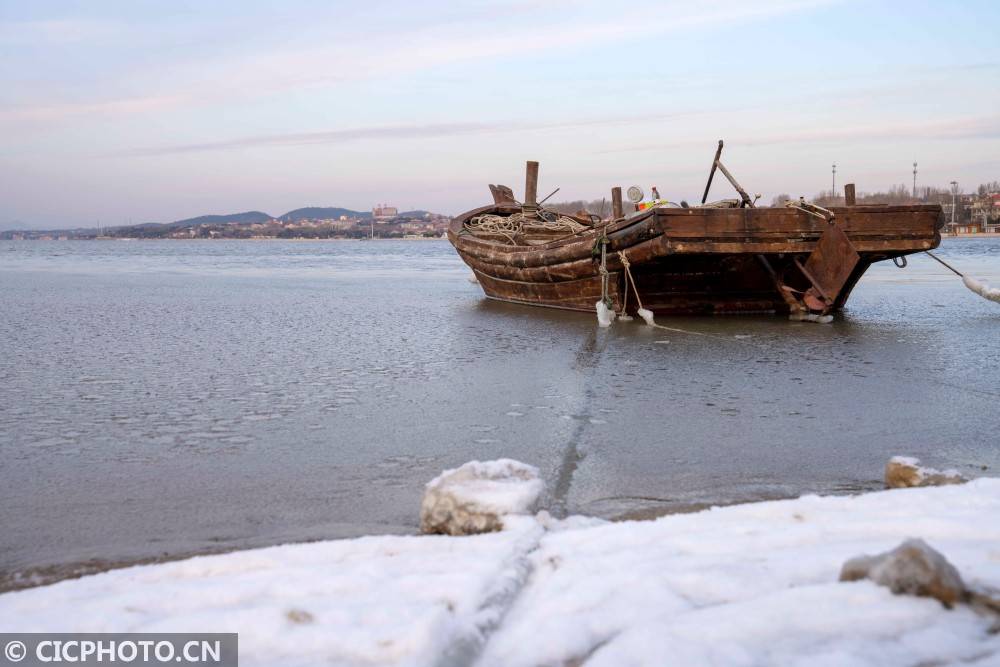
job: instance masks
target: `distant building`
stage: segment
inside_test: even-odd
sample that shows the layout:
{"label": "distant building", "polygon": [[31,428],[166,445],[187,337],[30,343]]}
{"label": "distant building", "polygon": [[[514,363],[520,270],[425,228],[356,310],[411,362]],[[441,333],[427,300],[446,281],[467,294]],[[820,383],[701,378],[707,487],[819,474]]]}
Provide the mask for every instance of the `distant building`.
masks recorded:
{"label": "distant building", "polygon": [[[984,195],[963,197],[956,209],[955,224],[950,226],[952,233],[961,234],[999,233],[1000,227],[1000,193],[989,193]],[[950,210],[945,210],[946,216],[950,215]]]}
{"label": "distant building", "polygon": [[384,204],[383,205],[374,207],[372,212],[373,216],[376,220],[386,220],[394,218],[398,216],[398,208]]}

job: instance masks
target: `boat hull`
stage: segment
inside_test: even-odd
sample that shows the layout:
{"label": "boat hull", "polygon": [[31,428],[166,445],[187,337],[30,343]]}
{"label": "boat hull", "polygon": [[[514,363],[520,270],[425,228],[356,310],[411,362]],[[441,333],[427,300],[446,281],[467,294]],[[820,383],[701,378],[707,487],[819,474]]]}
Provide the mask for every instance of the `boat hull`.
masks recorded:
{"label": "boat hull", "polygon": [[[639,304],[657,314],[704,314],[790,312],[826,313],[843,307],[858,280],[872,263],[938,247],[943,216],[940,206],[858,206],[835,208],[833,222],[795,208],[727,209],[695,208],[658,208],[630,218],[537,245],[513,245],[508,241],[480,238],[464,230],[464,222],[484,212],[503,214],[517,209],[492,205],[457,216],[449,229],[449,238],[462,258],[472,268],[487,297],[515,303],[591,312],[602,295],[598,240],[607,234],[608,295],[616,310],[634,311]],[[625,259],[636,288],[626,279]]]}

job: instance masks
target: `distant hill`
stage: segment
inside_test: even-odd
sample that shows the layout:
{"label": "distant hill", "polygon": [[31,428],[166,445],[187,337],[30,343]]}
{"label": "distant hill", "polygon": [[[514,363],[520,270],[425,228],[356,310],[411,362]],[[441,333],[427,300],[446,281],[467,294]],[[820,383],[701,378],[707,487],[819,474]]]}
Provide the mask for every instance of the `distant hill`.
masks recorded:
{"label": "distant hill", "polygon": [[278,219],[284,222],[294,222],[305,219],[318,220],[331,219],[336,220],[341,216],[345,216],[349,218],[368,218],[372,216],[372,212],[361,212],[343,208],[335,207],[306,207],[287,212]]}
{"label": "distant hill", "polygon": [[258,211],[251,211],[247,212],[223,215],[206,215],[193,218],[176,221],[165,225],[171,227],[189,227],[204,224],[224,224],[229,223],[250,224],[267,222],[273,217],[266,213]]}
{"label": "distant hill", "polygon": [[[305,207],[290,211],[277,218],[261,211],[250,211],[238,213],[218,215],[206,215],[164,223],[147,222],[124,226],[106,226],[98,228],[83,228],[55,230],[30,229],[26,230],[0,230],[0,237],[5,239],[26,234],[30,238],[56,233],[68,233],[75,238],[92,238],[100,234],[123,237],[156,238],[165,237],[178,230],[195,229],[202,225],[237,226],[265,223],[274,219],[283,222],[298,222],[304,220],[335,220],[343,216],[356,219],[372,219],[372,211],[359,211],[338,207]],[[423,219],[430,212],[421,209],[400,212],[396,218]]]}

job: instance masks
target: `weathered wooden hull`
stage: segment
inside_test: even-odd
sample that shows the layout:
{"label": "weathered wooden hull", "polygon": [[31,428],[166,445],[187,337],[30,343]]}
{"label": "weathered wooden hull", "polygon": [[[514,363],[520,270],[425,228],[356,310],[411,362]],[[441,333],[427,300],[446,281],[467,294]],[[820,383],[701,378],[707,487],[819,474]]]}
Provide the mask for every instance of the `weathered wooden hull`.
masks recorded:
{"label": "weathered wooden hull", "polygon": [[[658,208],[601,228],[607,236],[607,268],[610,274],[608,295],[616,308],[632,311],[637,307],[634,290],[627,286],[621,251],[627,259],[643,306],[658,314],[696,314],[806,311],[823,314],[842,307],[860,276],[874,262],[935,248],[940,243],[941,207],[936,205],[856,206],[831,209],[835,215],[833,223],[796,208]],[[464,230],[466,220],[486,212],[505,214],[517,209],[491,205],[462,214],[453,221],[447,235],[464,261],[471,267],[488,297],[510,302],[591,312],[602,293],[599,262],[593,253],[601,231],[593,229],[535,246],[515,245],[500,240],[479,238]]]}

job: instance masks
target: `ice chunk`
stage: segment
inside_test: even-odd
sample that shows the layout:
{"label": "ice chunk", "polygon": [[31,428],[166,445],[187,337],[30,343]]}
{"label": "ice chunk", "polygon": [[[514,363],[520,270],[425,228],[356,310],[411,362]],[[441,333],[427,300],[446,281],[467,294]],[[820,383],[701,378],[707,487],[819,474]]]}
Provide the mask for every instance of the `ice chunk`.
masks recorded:
{"label": "ice chunk", "polygon": [[464,535],[496,531],[502,528],[504,515],[525,514],[533,510],[544,487],[537,468],[511,459],[500,459],[492,461],[472,461],[457,468],[446,471],[427,484],[421,508],[421,530],[425,533],[441,533],[453,535]]}
{"label": "ice chunk", "polygon": [[609,327],[615,318],[615,312],[608,308],[606,304],[602,301],[598,301],[596,304],[596,309],[599,326],[604,328]]}
{"label": "ice chunk", "polygon": [[823,324],[827,324],[833,321],[833,315],[821,315],[813,313],[803,312],[794,312],[789,315],[789,321],[806,321]]}
{"label": "ice chunk", "polygon": [[885,484],[887,488],[902,488],[926,486],[938,486],[952,484],[960,484],[968,481],[957,471],[952,469],[941,471],[928,467],[921,466],[919,459],[911,457],[895,456],[888,461],[885,470]]}
{"label": "ice chunk", "polygon": [[868,578],[879,585],[887,587],[894,593],[936,598],[949,608],[966,597],[966,588],[957,570],[944,556],[921,539],[908,539],[891,551],[875,556],[862,556],[853,558],[846,562],[841,570],[840,581],[855,581]]}

